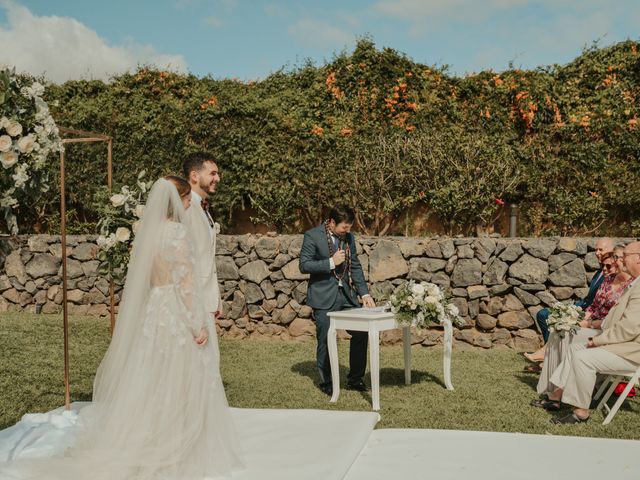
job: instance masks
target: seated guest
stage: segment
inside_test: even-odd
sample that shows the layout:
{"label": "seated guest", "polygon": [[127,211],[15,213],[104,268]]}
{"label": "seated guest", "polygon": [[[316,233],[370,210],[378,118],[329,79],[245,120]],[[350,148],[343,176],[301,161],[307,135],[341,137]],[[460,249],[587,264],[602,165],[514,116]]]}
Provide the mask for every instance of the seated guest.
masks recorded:
{"label": "seated guest", "polygon": [[[602,321],[631,283],[632,278],[624,269],[622,258],[624,247],[618,245],[612,253],[607,253],[602,256],[601,262],[604,273],[604,279],[594,298],[593,303],[586,309],[585,318],[580,324],[580,329],[573,335],[566,334],[563,339],[556,333],[552,331],[546,346],[546,351],[541,374],[537,387],[537,393],[542,394],[550,392],[555,388],[548,382],[552,374],[564,358],[570,345],[575,342],[586,343],[588,338],[599,334]],[[544,400],[535,400],[531,405],[538,406],[544,406]]]}
{"label": "seated guest", "polygon": [[[604,273],[602,267],[595,272],[591,280],[588,293],[586,297],[574,303],[584,309],[591,305],[594,299],[596,293],[602,283],[604,277]],[[600,264],[602,263],[602,258],[604,254],[613,252],[614,242],[609,238],[601,238],[596,242],[595,249],[595,254]],[[547,325],[547,321],[549,314],[549,310],[543,307],[536,315],[536,322],[540,329],[545,345],[549,337],[549,333]],[[525,357],[532,362],[543,362],[545,354],[545,346],[533,353],[524,353]]]}
{"label": "seated guest", "polygon": [[640,273],[640,242],[635,242],[625,246],[623,257],[624,267],[634,280],[602,322],[602,333],[589,338],[586,343],[573,342],[565,358],[551,376],[550,382],[557,387],[548,397],[549,402],[555,402],[559,409],[560,402],[573,406],[573,413],[552,419],[553,424],[571,424],[587,422],[590,414],[589,408],[598,373],[611,374],[620,371],[634,371],[640,364],[640,282],[636,281]]}

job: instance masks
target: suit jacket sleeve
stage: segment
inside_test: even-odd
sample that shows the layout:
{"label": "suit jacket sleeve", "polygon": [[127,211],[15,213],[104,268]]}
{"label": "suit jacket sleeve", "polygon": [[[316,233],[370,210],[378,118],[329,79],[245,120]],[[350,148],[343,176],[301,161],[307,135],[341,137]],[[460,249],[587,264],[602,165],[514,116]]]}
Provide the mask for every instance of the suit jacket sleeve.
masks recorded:
{"label": "suit jacket sleeve", "polygon": [[369,294],[368,286],[365,280],[363,270],[357,254],[357,250],[354,237],[354,236],[350,235],[351,266],[351,272],[353,284],[361,297]]}
{"label": "suit jacket sleeve", "polygon": [[323,259],[316,259],[316,243],[313,238],[311,232],[307,231],[304,235],[303,243],[301,248],[299,266],[301,273],[309,274],[318,273],[330,273],[331,270],[329,258]]}
{"label": "suit jacket sleeve", "polygon": [[593,338],[593,343],[597,346],[620,343],[624,343],[634,341],[640,334],[640,288],[634,288],[629,294],[628,302],[618,321],[609,328],[605,328],[603,332]]}

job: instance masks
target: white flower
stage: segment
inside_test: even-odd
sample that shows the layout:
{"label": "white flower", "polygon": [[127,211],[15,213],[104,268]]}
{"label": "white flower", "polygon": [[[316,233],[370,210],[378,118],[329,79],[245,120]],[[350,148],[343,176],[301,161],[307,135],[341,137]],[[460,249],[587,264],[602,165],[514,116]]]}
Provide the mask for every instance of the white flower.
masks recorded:
{"label": "white flower", "polygon": [[214,222],[214,230],[216,234],[216,235],[220,233],[221,229],[220,224],[216,222]]}
{"label": "white flower", "polygon": [[139,227],[140,222],[139,221],[135,221],[132,225],[132,230],[135,236],[135,233],[136,235]]}
{"label": "white flower", "polygon": [[101,235],[97,238],[96,242],[99,248],[103,248],[105,247],[107,243],[107,239],[105,236]]}
{"label": "white flower", "polygon": [[122,242],[122,243],[127,241],[130,239],[131,233],[129,229],[125,227],[118,227],[115,233],[115,237],[117,241]]}
{"label": "white flower", "polygon": [[439,302],[438,298],[436,296],[428,295],[424,300],[425,304],[438,304]]}
{"label": "white flower", "polygon": [[17,142],[18,148],[22,153],[30,153],[33,151],[35,144],[35,140],[32,135],[28,135],[23,137]]}
{"label": "white flower", "polygon": [[[27,173],[27,164],[22,164],[16,168],[16,173],[12,177],[14,181],[17,188],[23,188],[28,180],[31,179]],[[2,155],[6,155],[10,153],[16,154],[13,152],[7,152],[0,155],[0,161],[2,161]],[[17,160],[17,154],[16,156],[16,162]]]}
{"label": "white flower", "polygon": [[1,137],[0,135],[0,152],[6,152],[10,150],[12,146],[12,140],[10,136],[6,135],[2,135]]}
{"label": "white flower", "polygon": [[3,117],[0,118],[0,129],[6,129],[7,125],[8,127],[9,122],[8,118],[3,116]]}
{"label": "white flower", "polygon": [[134,213],[137,218],[142,218],[144,212],[145,206],[144,204],[137,204],[135,208]]}
{"label": "white flower", "polygon": [[121,194],[115,194],[110,197],[110,200],[113,206],[116,207],[122,206],[125,202],[125,196]]}
{"label": "white flower", "polygon": [[413,294],[418,295],[423,295],[425,292],[425,286],[421,283],[417,283],[413,285],[411,289]]}
{"label": "white flower", "polygon": [[450,315],[455,316],[459,315],[459,310],[457,306],[453,304],[448,304],[447,308]]}
{"label": "white flower", "polygon": [[431,296],[438,297],[441,293],[439,288],[436,284],[429,283],[426,288],[427,292],[428,295]]}
{"label": "white flower", "polygon": [[8,169],[12,167],[18,160],[18,156],[15,152],[11,151],[7,151],[7,152],[0,153],[0,162],[5,169]]}
{"label": "white flower", "polygon": [[15,137],[16,137],[22,133],[23,129],[22,125],[18,122],[14,121],[9,121],[8,125],[5,127],[6,131],[10,136]]}

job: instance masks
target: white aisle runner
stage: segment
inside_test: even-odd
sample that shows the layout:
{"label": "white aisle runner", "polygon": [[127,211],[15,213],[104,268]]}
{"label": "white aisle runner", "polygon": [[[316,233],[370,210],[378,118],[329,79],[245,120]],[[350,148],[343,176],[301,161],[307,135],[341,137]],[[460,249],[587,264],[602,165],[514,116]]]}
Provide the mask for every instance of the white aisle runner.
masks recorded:
{"label": "white aisle runner", "polygon": [[405,480],[431,479],[439,480],[569,480],[640,479],[640,441],[581,437],[447,430],[405,429],[380,429],[373,432],[366,447],[347,475],[346,480],[378,480],[395,478]]}
{"label": "white aisle runner", "polygon": [[[238,429],[247,468],[233,473],[233,480],[339,480],[343,478],[366,444],[379,418],[377,413],[309,410],[231,409]],[[73,428],[75,416],[73,411],[64,413],[61,408],[45,414],[26,415],[18,424],[0,432],[0,478],[2,478],[2,463],[8,459],[49,456],[63,451],[66,446],[73,444]],[[76,411],[86,404],[74,403],[71,409]]]}

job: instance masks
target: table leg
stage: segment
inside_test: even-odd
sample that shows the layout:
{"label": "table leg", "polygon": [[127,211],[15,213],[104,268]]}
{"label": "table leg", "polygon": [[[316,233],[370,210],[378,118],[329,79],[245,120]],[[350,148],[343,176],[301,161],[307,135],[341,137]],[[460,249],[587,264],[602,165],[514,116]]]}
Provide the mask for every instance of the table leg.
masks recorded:
{"label": "table leg", "polygon": [[444,351],[443,356],[444,376],[444,380],[447,390],[454,390],[453,386],[451,382],[451,366],[452,344],[452,338],[453,334],[452,329],[452,323],[447,319],[444,323]]}
{"label": "table leg", "polygon": [[379,372],[379,332],[374,329],[369,331],[370,361],[371,378],[372,406],[374,411],[380,410],[380,402],[379,397],[380,393]]}
{"label": "table leg", "polygon": [[403,329],[403,343],[404,363],[405,385],[411,385],[411,334],[410,327],[406,326]]}
{"label": "table leg", "polygon": [[329,358],[331,369],[332,383],[333,393],[330,402],[333,403],[337,402],[340,392],[339,365],[337,342],[337,331],[335,326],[334,319],[330,320],[330,325],[327,336]]}

